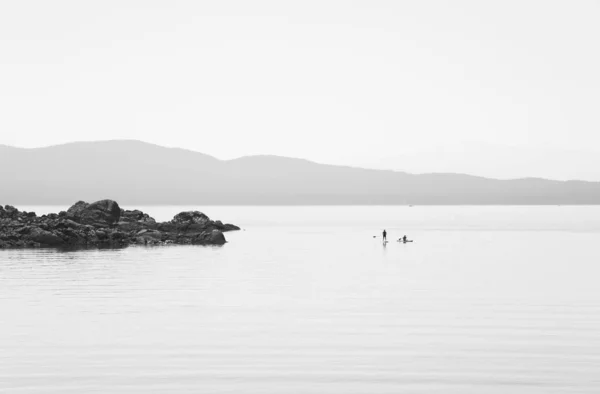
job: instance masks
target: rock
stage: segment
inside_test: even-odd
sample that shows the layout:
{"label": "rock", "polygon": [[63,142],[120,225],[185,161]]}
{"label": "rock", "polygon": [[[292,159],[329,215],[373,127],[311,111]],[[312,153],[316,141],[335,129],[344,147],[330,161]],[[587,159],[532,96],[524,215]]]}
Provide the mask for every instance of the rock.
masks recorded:
{"label": "rock", "polygon": [[226,243],[226,240],[222,232],[218,230],[212,230],[210,234],[209,239],[209,243],[211,244],[218,245],[222,245]]}
{"label": "rock", "polygon": [[158,223],[150,216],[139,210],[128,211],[122,210],[116,202],[111,200],[103,200],[89,204],[80,200],[66,211],[57,214],[53,213],[39,217],[34,212],[20,212],[13,206],[0,207],[0,248],[18,247],[95,246],[124,246],[132,244],[160,245],[171,244],[223,245],[227,242],[222,232],[240,229],[236,226],[212,220],[206,215],[197,211],[180,212],[169,222]]}
{"label": "rock", "polygon": [[120,220],[118,224],[119,229],[126,231],[140,231],[144,229],[155,229],[157,225],[155,220],[147,214],[141,211],[137,210],[129,211],[121,210]]}
{"label": "rock", "polygon": [[121,210],[118,204],[112,200],[102,200],[90,204],[80,201],[68,209],[67,214],[80,223],[87,224],[97,227],[111,227],[119,221]]}
{"label": "rock", "polygon": [[[179,231],[190,232],[197,232],[208,231],[216,229],[222,231],[222,232],[227,231],[239,230],[239,227],[229,224],[223,224],[220,220],[212,221],[208,216],[201,212],[197,211],[185,211],[187,212],[182,212],[176,215],[170,223],[173,227],[175,229]],[[163,229],[168,227],[163,225]]]}
{"label": "rock", "polygon": [[126,210],[121,210],[121,219],[122,221],[146,223],[157,223],[154,219],[147,214],[139,210],[132,210],[134,211]]}
{"label": "rock", "polygon": [[177,225],[192,224],[196,224],[205,225],[211,221],[208,216],[201,212],[197,211],[185,211],[187,212],[182,212],[174,216],[172,223]]}
{"label": "rock", "polygon": [[8,205],[7,204],[4,208],[4,217],[15,219],[17,218],[19,212],[15,207]]}
{"label": "rock", "polygon": [[160,231],[165,232],[176,232],[177,230],[177,226],[170,222],[163,222],[165,223],[160,223],[157,225],[157,229]]}
{"label": "rock", "polygon": [[56,246],[64,244],[64,240],[55,234],[49,231],[43,230],[39,228],[33,228],[27,236],[27,239],[40,244],[43,245]]}
{"label": "rock", "polygon": [[82,225],[72,220],[68,219],[64,221],[64,224],[69,228],[80,228]]}
{"label": "rock", "polygon": [[21,228],[16,230],[16,232],[22,235],[30,234],[32,229],[28,226],[25,226]]}
{"label": "rock", "polygon": [[193,244],[208,245],[223,245],[226,243],[226,239],[221,231],[215,229],[211,231],[198,234],[192,241]]}
{"label": "rock", "polygon": [[232,224],[224,224],[219,220],[218,220],[214,222],[217,229],[218,229],[224,232],[229,231],[233,231],[240,230],[240,228],[239,227]]}
{"label": "rock", "polygon": [[201,224],[209,222],[210,220],[207,215],[201,212],[197,211],[184,211],[186,212],[181,212],[174,216],[172,222],[175,224],[190,224],[192,223]]}
{"label": "rock", "polygon": [[137,234],[139,238],[146,240],[161,241],[163,237],[162,233],[158,231],[154,231],[142,230],[145,231],[140,234],[140,233]]}
{"label": "rock", "polygon": [[76,219],[78,221],[81,217],[82,212],[89,206],[89,204],[83,201],[79,201],[76,203],[67,210],[67,215]]}
{"label": "rock", "polygon": [[127,237],[127,234],[117,231],[112,233],[111,232],[110,237],[111,241],[115,242],[120,242],[124,241]]}

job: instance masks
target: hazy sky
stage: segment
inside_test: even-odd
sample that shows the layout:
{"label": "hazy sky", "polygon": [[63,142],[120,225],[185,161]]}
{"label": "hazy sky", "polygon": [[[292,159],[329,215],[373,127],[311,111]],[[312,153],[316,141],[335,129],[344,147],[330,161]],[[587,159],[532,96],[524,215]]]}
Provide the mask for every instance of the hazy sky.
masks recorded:
{"label": "hazy sky", "polygon": [[[0,1],[0,144],[34,147],[80,140],[138,139],[162,145],[184,147],[224,158],[263,153],[309,158],[324,162],[394,167],[405,166],[408,157],[427,162],[434,169],[445,163],[436,159],[436,151],[445,150],[463,158],[462,164],[484,175],[502,168],[508,174],[538,175],[524,162],[479,162],[464,150],[484,146],[491,151],[533,151],[549,163],[557,150],[592,155],[600,151],[600,1],[237,1]],[[559,166],[584,177],[575,160],[566,160]]]}

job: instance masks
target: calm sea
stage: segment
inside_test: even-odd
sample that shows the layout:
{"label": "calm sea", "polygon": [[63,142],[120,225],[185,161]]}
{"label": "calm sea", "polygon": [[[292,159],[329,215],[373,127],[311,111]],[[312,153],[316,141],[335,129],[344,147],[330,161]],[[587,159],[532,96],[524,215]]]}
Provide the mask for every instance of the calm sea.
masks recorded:
{"label": "calm sea", "polygon": [[[229,243],[222,247],[171,246],[61,252],[52,249],[0,251],[0,393],[279,393],[441,393],[600,393],[600,207],[142,207],[157,219],[168,220],[177,212],[191,208],[202,210],[211,217],[240,225],[244,231],[226,234]],[[18,207],[40,213],[59,210],[65,207]],[[378,236],[385,227],[391,241],[385,247]],[[404,234],[415,241],[409,245],[392,242]]]}

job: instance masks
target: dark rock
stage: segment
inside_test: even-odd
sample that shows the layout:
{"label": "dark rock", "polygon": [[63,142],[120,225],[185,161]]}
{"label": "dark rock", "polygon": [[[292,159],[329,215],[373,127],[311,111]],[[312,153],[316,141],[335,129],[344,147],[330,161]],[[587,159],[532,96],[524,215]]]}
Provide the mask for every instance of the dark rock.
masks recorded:
{"label": "dark rock", "polygon": [[102,200],[90,204],[80,201],[67,210],[67,214],[82,224],[88,224],[97,227],[111,227],[119,221],[121,210],[118,204],[112,200]]}
{"label": "dark rock", "polygon": [[83,201],[79,201],[76,203],[67,210],[67,215],[68,215],[75,218],[76,219],[80,219],[82,213],[89,205],[89,204]]}
{"label": "dark rock", "polygon": [[33,212],[20,212],[12,206],[0,207],[0,248],[17,247],[64,246],[74,246],[119,247],[132,244],[157,245],[171,244],[222,245],[226,243],[223,232],[240,229],[236,226],[212,220],[206,215],[197,211],[181,212],[168,222],[158,223],[150,216],[139,210],[127,211],[121,210],[116,202],[111,200],[103,200],[91,204],[81,201],[73,205],[69,210],[37,217]]}
{"label": "dark rock", "polygon": [[69,228],[78,228],[82,227],[82,225],[72,220],[68,219],[63,223]]}
{"label": "dark rock", "polygon": [[218,230],[213,230],[209,233],[208,238],[208,242],[206,242],[206,236],[204,239],[206,244],[221,245],[226,244],[226,240],[222,232]]}
{"label": "dark rock", "polygon": [[162,241],[164,237],[163,233],[159,231],[147,230],[143,230],[139,233],[138,233],[136,238],[138,243],[140,243],[149,244],[147,243],[155,244]]}
{"label": "dark rock", "polygon": [[157,228],[159,231],[168,232],[176,232],[177,230],[177,226],[170,222],[165,222],[163,223],[159,223],[157,227]]}
{"label": "dark rock", "polygon": [[[185,232],[201,232],[210,231],[215,229],[223,232],[228,231],[239,230],[239,227],[229,224],[224,224],[220,221],[211,221],[208,216],[201,212],[197,211],[189,211],[185,212],[182,212],[176,215],[170,223],[174,227],[170,230],[174,229]],[[162,226],[165,230],[169,227],[166,224]]]}
{"label": "dark rock", "polygon": [[174,225],[177,231],[188,232],[199,232],[203,231],[208,230],[210,225],[215,222],[211,222],[208,216],[198,211],[189,211],[185,212],[182,212],[178,214],[171,220],[171,224]]}
{"label": "dark rock", "polygon": [[111,241],[122,241],[127,238],[127,235],[125,233],[116,231],[116,232],[111,233],[110,236]]}
{"label": "dark rock", "polygon": [[15,207],[8,205],[7,204],[4,208],[4,217],[15,219],[17,218],[19,212]]}
{"label": "dark rock", "polygon": [[32,229],[28,226],[26,226],[16,230],[16,232],[22,235],[30,234]]}
{"label": "dark rock", "polygon": [[27,236],[27,240],[28,239],[32,241],[43,245],[56,246],[64,244],[64,240],[55,234],[49,231],[44,230],[39,228],[33,228]]}
{"label": "dark rock", "polygon": [[174,216],[172,223],[177,224],[205,224],[211,221],[208,216],[198,211],[185,211],[187,212],[182,212]]}
{"label": "dark rock", "polygon": [[239,227],[232,224],[224,224],[220,221],[218,220],[214,222],[216,228],[224,232],[229,231],[233,231],[240,230],[240,228]]}
{"label": "dark rock", "polygon": [[137,210],[129,211],[121,210],[120,220],[118,224],[118,229],[125,231],[139,231],[143,229],[154,229],[158,226],[155,220],[147,214],[141,211]]}
{"label": "dark rock", "polygon": [[134,211],[126,210],[121,210],[121,221],[148,223],[157,223],[154,219],[147,214],[139,210],[132,210]]}

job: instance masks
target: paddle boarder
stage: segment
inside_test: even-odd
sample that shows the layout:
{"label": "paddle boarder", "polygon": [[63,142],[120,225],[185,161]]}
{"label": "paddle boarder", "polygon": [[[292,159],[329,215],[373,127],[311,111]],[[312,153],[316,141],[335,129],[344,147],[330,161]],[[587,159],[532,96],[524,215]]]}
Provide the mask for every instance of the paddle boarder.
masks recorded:
{"label": "paddle boarder", "polygon": [[385,229],[383,231],[383,242],[387,242],[387,233]]}

